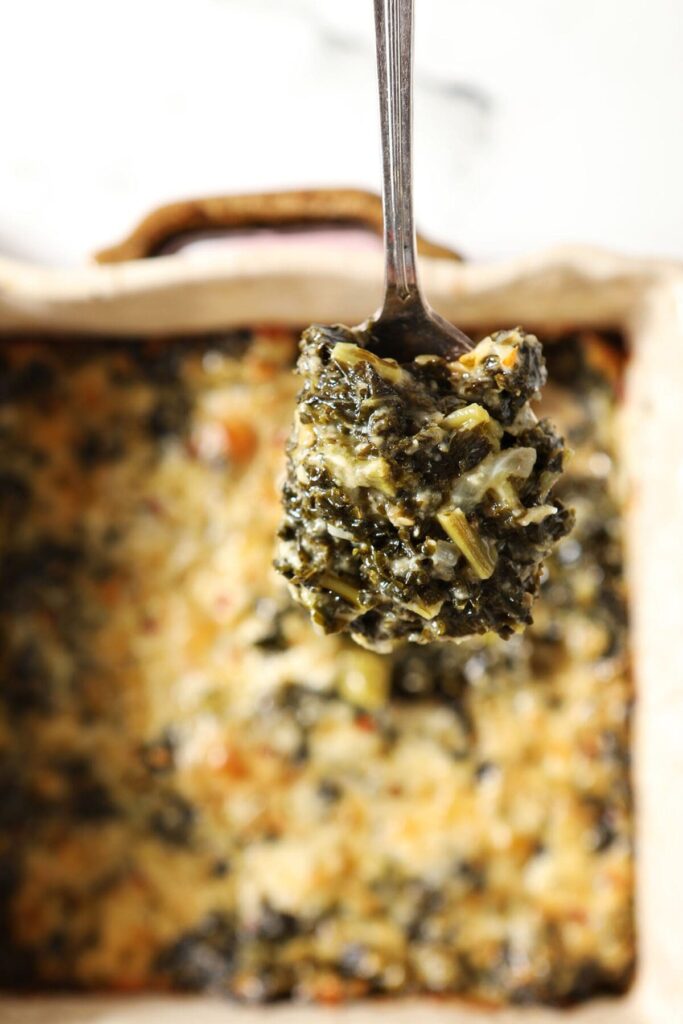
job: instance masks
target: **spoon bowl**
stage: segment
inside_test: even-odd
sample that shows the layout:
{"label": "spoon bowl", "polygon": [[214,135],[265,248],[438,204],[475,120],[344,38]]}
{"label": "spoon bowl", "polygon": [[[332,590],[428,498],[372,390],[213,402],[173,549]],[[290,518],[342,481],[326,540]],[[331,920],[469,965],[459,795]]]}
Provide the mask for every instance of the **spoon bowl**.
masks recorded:
{"label": "spoon bowl", "polygon": [[386,307],[367,325],[371,339],[370,349],[382,358],[392,358],[400,362],[411,362],[418,356],[427,354],[439,356],[449,360],[454,360],[473,347],[473,343],[467,335],[421,302],[407,302],[404,306],[387,311]]}

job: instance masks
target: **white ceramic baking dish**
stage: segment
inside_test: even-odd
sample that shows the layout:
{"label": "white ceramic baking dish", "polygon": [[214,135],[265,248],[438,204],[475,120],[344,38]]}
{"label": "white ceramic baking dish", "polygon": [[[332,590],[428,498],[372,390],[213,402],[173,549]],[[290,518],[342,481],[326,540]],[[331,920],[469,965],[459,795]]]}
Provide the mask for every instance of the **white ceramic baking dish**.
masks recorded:
{"label": "white ceramic baking dish", "polygon": [[[633,651],[637,691],[634,742],[634,779],[636,792],[638,969],[635,985],[625,998],[590,1003],[568,1012],[541,1009],[480,1010],[456,1001],[385,1001],[334,1008],[287,1006],[250,1009],[203,997],[69,997],[0,999],[0,1019],[7,1024],[178,1024],[190,1015],[202,1024],[258,1024],[262,1021],[371,1024],[375,1021],[471,1024],[491,1019],[501,1024],[551,1024],[564,1018],[582,1024],[682,1024],[683,1013],[683,539],[683,267],[665,262],[635,260],[590,248],[564,248],[498,264],[466,265],[442,248],[422,242],[424,287],[436,309],[463,327],[523,323],[543,332],[588,325],[622,330],[630,347],[621,441],[629,487],[628,538]],[[156,212],[123,244],[101,254],[102,264],[74,270],[53,270],[0,260],[0,332],[35,331],[55,333],[77,332],[121,335],[210,330],[254,323],[360,322],[379,302],[382,279],[381,250],[368,233],[381,223],[377,199],[357,192],[312,192],[211,200],[176,205]],[[258,232],[219,246],[200,244],[174,255],[140,258],[175,248],[178,235],[220,226]],[[304,236],[301,225],[344,228],[343,244],[327,230]]]}

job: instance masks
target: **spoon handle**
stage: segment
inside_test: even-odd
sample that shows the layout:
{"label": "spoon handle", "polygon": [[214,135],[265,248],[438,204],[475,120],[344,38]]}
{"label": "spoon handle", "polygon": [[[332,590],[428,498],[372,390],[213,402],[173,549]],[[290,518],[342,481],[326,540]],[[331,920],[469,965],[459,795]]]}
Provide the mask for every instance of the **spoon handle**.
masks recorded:
{"label": "spoon handle", "polygon": [[417,277],[415,234],[412,194],[412,76],[413,46],[413,0],[374,0],[376,41],[383,164],[383,197],[385,264],[385,294],[382,318],[404,312],[407,305],[422,306]]}

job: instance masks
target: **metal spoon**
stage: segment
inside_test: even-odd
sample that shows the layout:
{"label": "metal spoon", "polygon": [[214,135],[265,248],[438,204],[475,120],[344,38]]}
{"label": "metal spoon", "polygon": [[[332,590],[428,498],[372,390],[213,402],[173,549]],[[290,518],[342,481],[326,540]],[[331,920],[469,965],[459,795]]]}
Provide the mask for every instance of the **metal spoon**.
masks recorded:
{"label": "metal spoon", "polygon": [[385,270],[385,292],[383,305],[371,324],[372,348],[378,355],[408,362],[421,354],[432,354],[455,359],[474,346],[471,339],[432,310],[422,295],[418,283],[412,192],[412,74],[413,52],[413,0],[375,0],[375,26],[383,160],[383,195]]}

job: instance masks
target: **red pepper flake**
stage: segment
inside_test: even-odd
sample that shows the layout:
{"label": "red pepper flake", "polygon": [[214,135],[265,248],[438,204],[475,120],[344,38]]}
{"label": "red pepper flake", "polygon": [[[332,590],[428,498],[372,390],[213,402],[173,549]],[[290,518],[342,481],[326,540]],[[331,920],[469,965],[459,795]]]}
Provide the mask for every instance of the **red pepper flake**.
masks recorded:
{"label": "red pepper flake", "polygon": [[148,750],[146,760],[150,768],[157,771],[162,771],[171,767],[173,763],[173,759],[171,751],[167,748],[162,746],[158,746]]}
{"label": "red pepper flake", "polygon": [[214,607],[217,612],[224,612],[230,609],[233,604],[233,600],[229,594],[218,594],[214,601]]}
{"label": "red pepper flake", "polygon": [[357,713],[354,724],[360,729],[367,732],[376,732],[377,728],[375,720],[367,714],[363,713]]}
{"label": "red pepper flake", "polygon": [[335,1005],[340,1003],[344,997],[344,991],[341,979],[338,976],[331,975],[324,975],[316,980],[314,988],[314,997],[318,1002],[329,1005]]}
{"label": "red pepper flake", "polygon": [[242,420],[234,419],[223,423],[225,434],[226,446],[229,457],[236,463],[246,462],[252,457],[257,447],[258,438],[253,426]]}
{"label": "red pepper flake", "polygon": [[217,769],[234,779],[244,779],[250,776],[249,766],[239,751],[233,747],[226,747]]}

